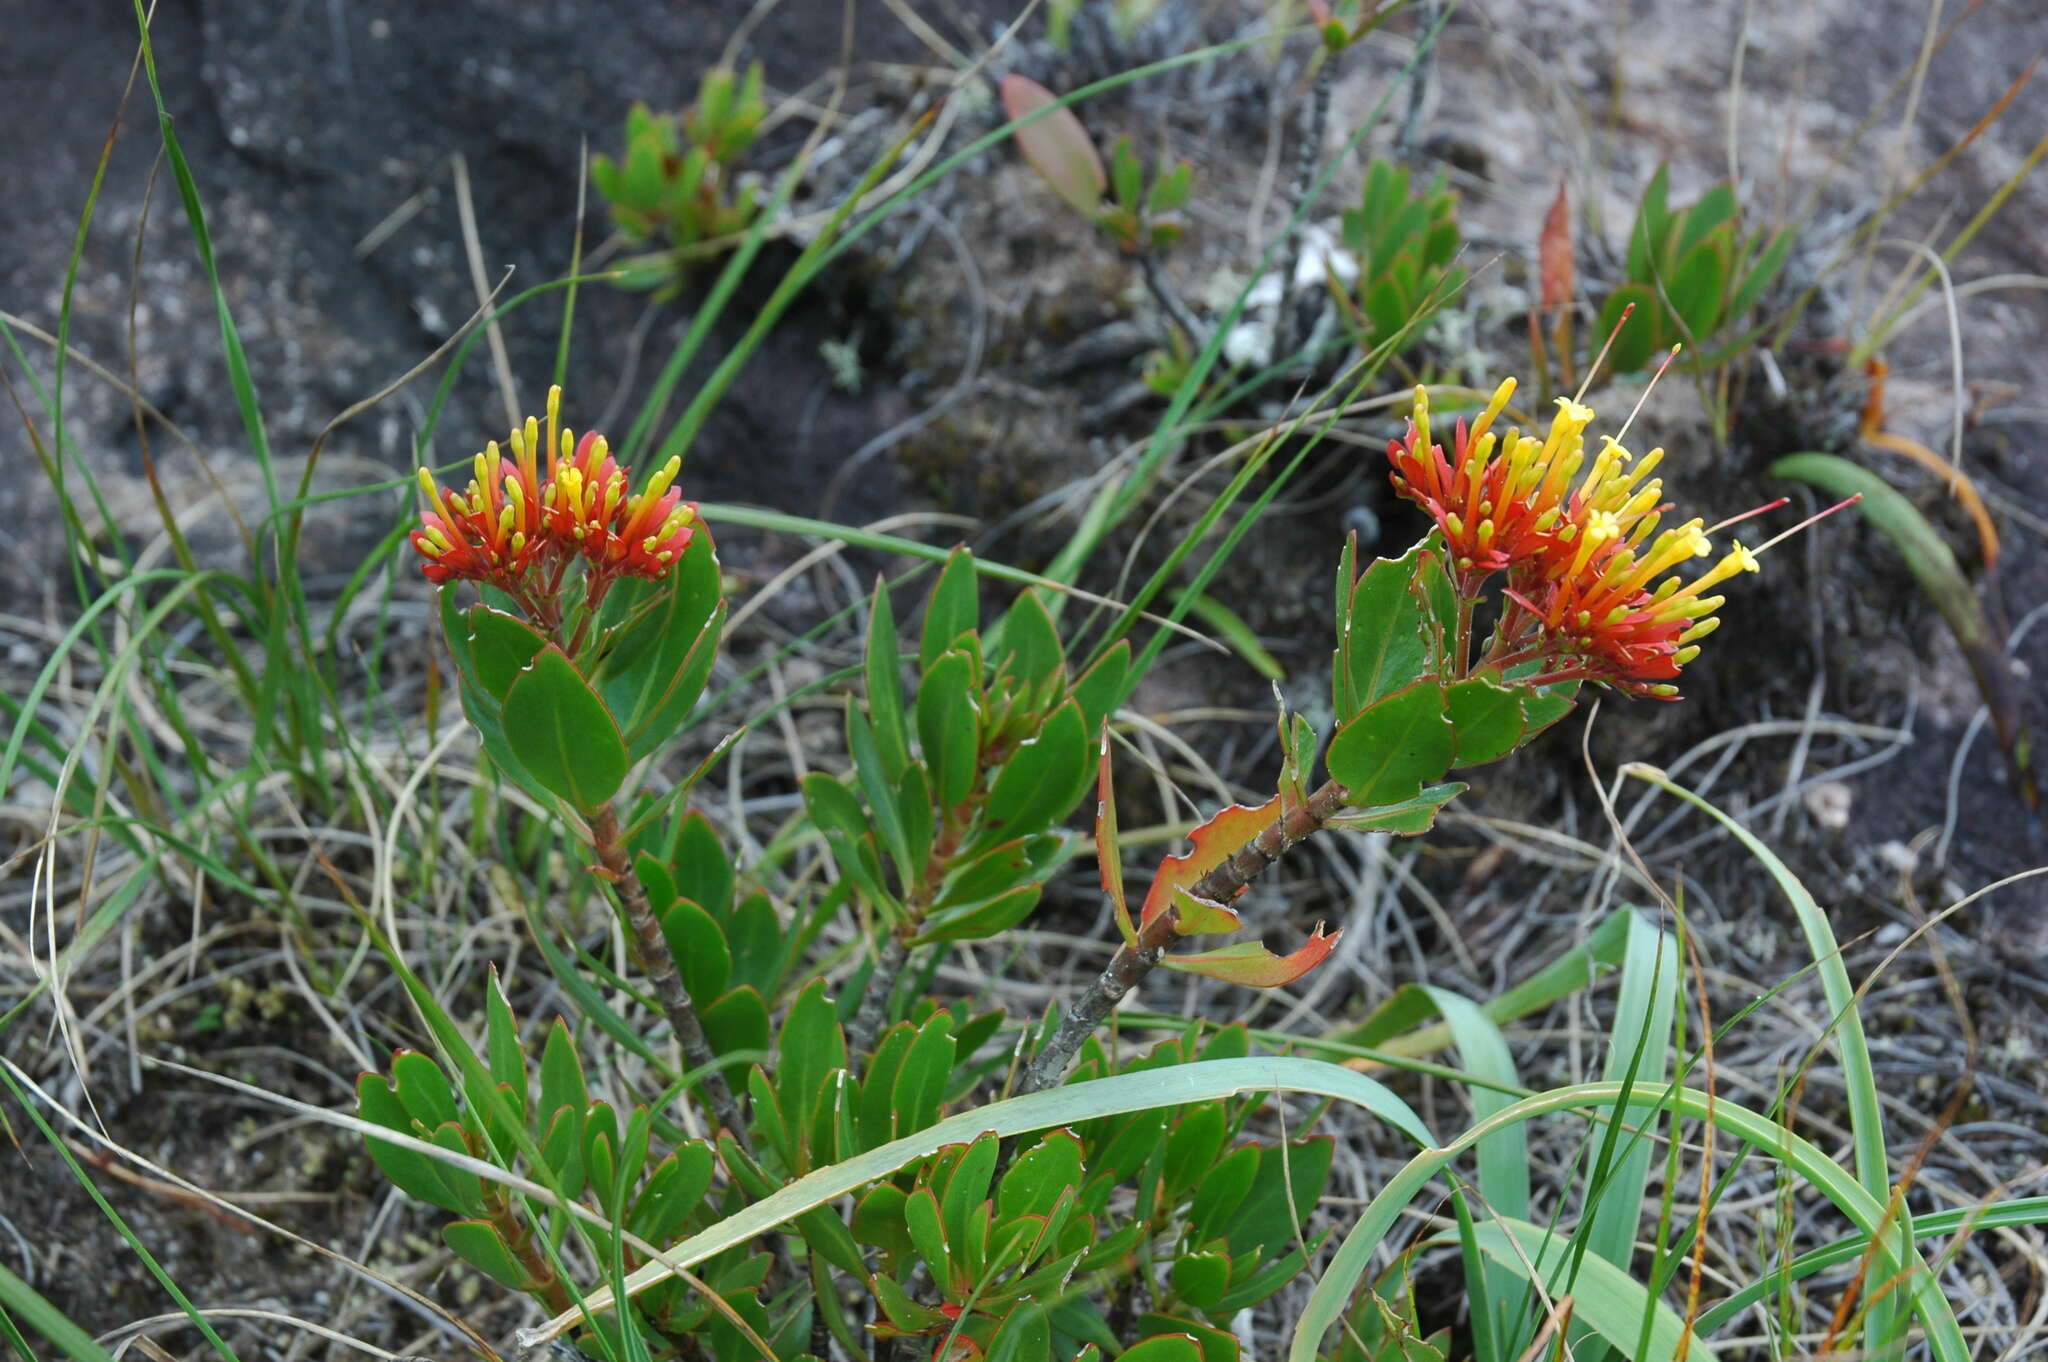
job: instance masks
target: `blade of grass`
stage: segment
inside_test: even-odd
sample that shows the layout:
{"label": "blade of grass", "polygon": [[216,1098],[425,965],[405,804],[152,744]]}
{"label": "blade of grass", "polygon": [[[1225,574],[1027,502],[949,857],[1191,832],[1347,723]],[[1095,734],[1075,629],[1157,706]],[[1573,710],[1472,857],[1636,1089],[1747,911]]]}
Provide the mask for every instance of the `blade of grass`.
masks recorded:
{"label": "blade of grass", "polygon": [[[1287,1355],[1290,1362],[1316,1362],[1325,1335],[1339,1323],[1382,1243],[1408,1207],[1434,1179],[1483,1138],[1506,1125],[1555,1114],[1589,1110],[1608,1112],[1643,1096],[1619,1083],[1601,1082],[1554,1089],[1519,1102],[1474,1125],[1446,1143],[1416,1155],[1376,1194],[1349,1232],[1299,1314]],[[1765,1155],[1776,1158],[1839,1209],[1865,1235],[1878,1233],[1887,1220],[1884,1194],[1874,1195],[1827,1153],[1775,1121],[1723,1096],[1673,1084],[1658,1095],[1658,1105],[1675,1116],[1708,1122]],[[1940,1284],[1907,1240],[1903,1246],[1904,1292],[1924,1325],[1934,1362],[1967,1362],[1970,1353],[1952,1308],[1941,1293]]]}
{"label": "blade of grass", "polygon": [[[1857,1180],[1881,1207],[1889,1198],[1890,1178],[1880,1100],[1868,1046],[1856,1004],[1857,997],[1828,918],[1800,880],[1745,826],[1653,767],[1633,762],[1622,768],[1623,774],[1646,782],[1689,803],[1719,822],[1765,869],[1790,904],[1816,964],[1841,1059]],[[1900,1338],[1905,1325],[1896,1293],[1872,1303],[1869,1314],[1869,1344],[1876,1353]],[[1896,1245],[1881,1256],[1883,1280],[1913,1260],[1911,1214],[1901,1206],[1896,1227]],[[1861,1227],[1875,1234],[1877,1225]]]}
{"label": "blade of grass", "polygon": [[[1572,1324],[1575,1331],[1586,1328],[1633,1362],[1663,1362],[1676,1356],[1685,1325],[1675,1311],[1655,1298],[1621,1267],[1601,1257],[1590,1258],[1564,1269],[1564,1262],[1573,1257],[1571,1243],[1548,1229],[1517,1218],[1500,1217],[1474,1227],[1476,1245],[1495,1267],[1529,1285],[1539,1281],[1550,1296],[1569,1294],[1573,1301]],[[1639,1337],[1639,1322],[1647,1316],[1652,1320],[1646,1347]],[[1557,1265],[1546,1275],[1536,1266],[1547,1261]]]}
{"label": "blade of grass", "polygon": [[89,1334],[26,1282],[0,1265],[0,1340],[7,1340],[25,1362],[35,1357],[11,1316],[19,1316],[26,1325],[47,1339],[75,1362],[113,1362],[112,1355]]}

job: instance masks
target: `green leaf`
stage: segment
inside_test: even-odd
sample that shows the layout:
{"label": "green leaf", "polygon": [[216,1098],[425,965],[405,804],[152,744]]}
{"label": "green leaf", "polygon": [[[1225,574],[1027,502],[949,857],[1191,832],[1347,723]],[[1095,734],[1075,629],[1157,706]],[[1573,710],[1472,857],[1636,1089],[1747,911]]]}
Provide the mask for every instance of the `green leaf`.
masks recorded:
{"label": "green leaf", "polygon": [[1149,1337],[1185,1338],[1195,1342],[1201,1362],[1239,1362],[1240,1344],[1235,1335],[1203,1323],[1156,1313],[1145,1313],[1138,1318],[1139,1331]]}
{"label": "green leaf", "polygon": [[593,686],[622,729],[630,758],[637,761],[679,731],[702,693],[718,649],[725,614],[721,572],[710,532],[699,522],[682,556],[663,580],[624,579],[612,587],[605,604],[606,617],[623,616],[623,622],[606,638],[605,648],[592,673]]}
{"label": "green leaf", "polygon": [[1158,1335],[1143,1341],[1123,1353],[1119,1362],[1205,1362],[1203,1350],[1193,1337],[1186,1335]]}
{"label": "green leaf", "polygon": [[1071,700],[1052,712],[1036,735],[1022,742],[1005,762],[997,776],[981,817],[985,835],[1011,839],[1044,831],[1072,812],[1073,799],[1088,774],[1090,741],[1080,707]]}
{"label": "green leaf", "polygon": [[1169,1280],[1174,1294],[1188,1304],[1200,1309],[1210,1309],[1220,1300],[1229,1285],[1231,1261],[1224,1253],[1187,1253],[1175,1259],[1169,1271]]}
{"label": "green leaf", "polygon": [[847,1049],[834,1006],[826,994],[824,980],[816,979],[798,995],[782,1025],[777,1048],[776,1090],[792,1130],[808,1131],[823,1096],[824,1085],[832,1072],[847,1067]]}
{"label": "green leaf", "polygon": [[486,988],[486,1050],[490,1072],[496,1082],[510,1089],[511,1099],[523,1116],[526,1094],[525,1063],[516,1025],[494,964],[489,972]]}
{"label": "green leaf", "polygon": [[664,1244],[673,1239],[692,1214],[702,1205],[715,1173],[716,1159],[711,1147],[702,1141],[687,1141],[656,1165],[635,1200],[627,1224],[627,1229],[654,1244]]}
{"label": "green leaf", "polygon": [[700,1009],[700,1021],[713,1051],[721,1056],[745,1053],[765,1054],[769,1048],[770,1022],[767,1007],[761,994],[750,985],[731,989],[709,1007]]}
{"label": "green leaf", "polygon": [[1726,181],[1712,187],[1697,200],[1686,213],[1683,228],[1676,242],[1676,254],[1681,257],[1712,235],[1733,224],[1738,211],[1738,204],[1733,187]]}
{"label": "green leaf", "polygon": [[1339,651],[1347,670],[1349,696],[1359,708],[1340,711],[1339,720],[1347,719],[1416,681],[1428,663],[1422,606],[1411,589],[1420,563],[1421,544],[1399,559],[1378,559],[1368,566],[1353,589],[1339,621]]}
{"label": "green leaf", "polygon": [[1347,788],[1347,802],[1358,807],[1384,806],[1414,799],[1425,786],[1438,780],[1448,770],[1454,755],[1454,731],[1446,718],[1444,687],[1434,682],[1418,682],[1382,698],[1338,729],[1325,760],[1332,778]]}
{"label": "green leaf", "polygon": [[1704,345],[1718,330],[1729,268],[1730,245],[1724,235],[1702,241],[1684,256],[1665,284],[1671,311],[1684,326],[1678,338],[1691,346]]}
{"label": "green leaf", "polygon": [[895,918],[902,910],[885,886],[867,815],[857,798],[838,780],[822,772],[812,772],[803,779],[801,786],[808,814],[831,848],[839,869],[854,882],[867,900]]}
{"label": "green leaf", "polygon": [[431,1130],[445,1124],[460,1124],[452,1085],[432,1058],[417,1051],[402,1050],[393,1055],[392,1074],[396,1093],[408,1116],[421,1127]]}
{"label": "green leaf", "polygon": [[461,1220],[443,1226],[442,1236],[448,1247],[467,1263],[499,1283],[514,1290],[524,1290],[529,1278],[492,1225],[481,1220]]}
{"label": "green leaf", "polygon": [[893,612],[885,581],[878,575],[870,607],[870,618],[864,671],[868,709],[881,757],[890,780],[899,780],[910,759],[902,699],[901,660]]}
{"label": "green leaf", "polygon": [[1234,1150],[1215,1164],[1197,1187],[1188,1216],[1188,1226],[1195,1241],[1208,1242],[1227,1233],[1259,1173],[1259,1153],[1256,1147],[1247,1145]]}
{"label": "green leaf", "polygon": [[541,1066],[541,1100],[536,1113],[545,1118],[565,1106],[581,1114],[590,1104],[583,1069],[573,1041],[563,1020],[558,1017],[550,1028],[543,1046]]}
{"label": "green leaf", "polygon": [[[1652,248],[1664,240],[1668,226],[1667,200],[1669,173],[1667,164],[1660,164],[1645,188],[1636,220],[1632,228],[1626,263],[1626,273],[1630,279],[1646,285],[1653,279]],[[1603,315],[1602,334],[1609,328]]]}
{"label": "green leaf", "polygon": [[935,913],[926,919],[923,929],[912,941],[911,945],[924,945],[950,941],[984,939],[1010,929],[1028,917],[1040,898],[1042,886],[1036,883],[1025,885],[995,898]]}
{"label": "green leaf", "polygon": [[1123,702],[1132,655],[1129,640],[1121,640],[1074,682],[1071,695],[1081,709],[1087,731],[1092,734],[1099,733],[1104,723]]}
{"label": "green leaf", "polygon": [[1454,730],[1454,767],[1470,767],[1495,761],[1516,749],[1524,732],[1523,690],[1477,677],[1454,683],[1446,688],[1446,714]]}
{"label": "green leaf", "polygon": [[1143,168],[1131,145],[1128,135],[1119,137],[1112,151],[1110,170],[1115,198],[1120,205],[1129,208],[1137,208],[1143,192]]}
{"label": "green leaf", "polygon": [[908,1194],[891,1183],[882,1183],[870,1189],[857,1199],[851,1218],[850,1229],[856,1241],[877,1247],[887,1254],[893,1264],[908,1256],[915,1248],[904,1225],[904,1205]]}
{"label": "green leaf", "polygon": [[974,858],[953,864],[934,902],[934,909],[943,910],[978,903],[1001,895],[1027,882],[1033,874],[1032,839],[1020,837],[975,854]]}
{"label": "green leaf", "polygon": [[514,616],[481,604],[470,608],[466,618],[469,644],[467,654],[474,680],[491,696],[502,704],[513,683],[546,645],[546,640],[526,623]]}
{"label": "green leaf", "polygon": [[1398,836],[1418,836],[1430,830],[1442,808],[1470,787],[1464,781],[1428,785],[1414,798],[1389,805],[1341,813],[1326,821],[1326,826],[1366,833],[1383,833]]}
{"label": "green leaf", "polygon": [[900,783],[886,795],[893,804],[900,822],[908,859],[905,864],[904,883],[920,884],[930,863],[937,833],[935,810],[925,768],[921,763],[911,762],[904,767]]}
{"label": "green leaf", "polygon": [[1760,250],[1750,257],[1747,271],[1736,285],[1729,299],[1727,316],[1732,319],[1740,319],[1759,302],[1783,269],[1795,240],[1795,234],[1789,226],[1778,230]]}
{"label": "green leaf", "polygon": [[590,813],[617,793],[628,768],[628,754],[612,716],[560,649],[550,644],[513,684],[504,701],[504,730],[515,756],[541,785],[582,813]]}
{"label": "green leaf", "polygon": [[1037,591],[1026,589],[1003,620],[991,653],[991,669],[995,674],[1012,676],[1030,685],[1036,685],[1057,672],[1063,664],[1063,651],[1055,623]]}
{"label": "green leaf", "polygon": [[904,1333],[917,1334],[947,1327],[949,1323],[947,1316],[937,1311],[916,1304],[905,1287],[888,1274],[877,1274],[872,1283],[878,1306],[891,1327]]}
{"label": "green leaf", "polygon": [[[1646,366],[1658,339],[1657,319],[1664,311],[1663,303],[1650,284],[1627,283],[1614,290],[1603,305],[1597,327],[1599,336],[1615,335],[1609,354],[1609,362],[1616,374],[1636,373]],[[1621,325],[1622,312],[1632,304],[1635,310],[1617,335],[1615,328]]]}
{"label": "green leaf", "polygon": [[1309,1219],[1327,1183],[1334,1152],[1334,1139],[1322,1136],[1278,1146],[1260,1148],[1257,1174],[1237,1208],[1226,1235],[1233,1256],[1255,1251],[1268,1252],[1294,1243],[1297,1226]]}
{"label": "green leaf", "polygon": [[[1526,724],[1523,739],[1525,743],[1571,712],[1580,686],[1578,681],[1525,689],[1523,704]],[[1531,663],[1530,667],[1540,667],[1540,663]]]}
{"label": "green leaf", "polygon": [[700,1009],[709,1005],[725,993],[731,979],[732,959],[723,931],[704,909],[686,899],[678,899],[657,912],[662,932],[677,962],[686,992]]}
{"label": "green leaf", "polygon": [[715,917],[723,918],[731,911],[736,872],[714,826],[700,810],[691,809],[678,820],[672,839],[667,868],[672,872],[675,893],[699,905]]}
{"label": "green leaf", "polygon": [[1769,469],[1771,476],[1804,482],[1836,497],[1858,496],[1857,512],[1884,535],[1898,552],[1921,590],[1934,602],[1975,668],[1975,655],[1991,646],[1991,633],[1982,607],[1948,544],[1917,508],[1875,472],[1835,455],[1802,452],[1777,460]]}
{"label": "green leaf", "polygon": [[904,1222],[909,1237],[930,1270],[934,1281],[944,1289],[950,1290],[951,1259],[943,1218],[937,1197],[930,1186],[916,1188],[904,1203]]}
{"label": "green leaf", "polygon": [[1177,1198],[1198,1186],[1220,1154],[1228,1133],[1223,1105],[1211,1103],[1191,1108],[1180,1116],[1166,1142],[1162,1165],[1162,1180],[1168,1195]]}
{"label": "green leaf", "polygon": [[1050,1325],[1044,1307],[1027,1301],[1013,1308],[999,1327],[985,1354],[985,1362],[1052,1362],[1052,1341]]}
{"label": "green leaf", "polygon": [[935,795],[941,808],[950,808],[964,801],[975,785],[979,753],[979,714],[975,692],[975,668],[970,653],[954,650],[945,653],[925,669],[916,700],[916,719],[923,756],[932,775]]}
{"label": "green leaf", "polygon": [[923,862],[914,858],[906,836],[901,813],[887,763],[881,754],[872,725],[850,695],[845,698],[845,722],[848,752],[872,818],[876,835],[889,852],[896,865],[899,883],[907,893],[917,884],[924,869]]}
{"label": "green leaf", "polygon": [[[451,1212],[462,1212],[463,1202],[443,1179],[442,1166],[427,1154],[365,1136],[365,1144],[374,1162],[391,1182],[408,1195]],[[357,1115],[362,1119],[402,1134],[413,1134],[412,1119],[383,1075],[367,1072],[359,1077],[357,1088]]]}
{"label": "green leaf", "polygon": [[756,890],[741,902],[728,919],[726,936],[733,960],[733,980],[735,984],[754,988],[765,995],[778,991],[785,960],[794,942],[786,933],[771,901],[765,893]]}
{"label": "green leaf", "polygon": [[[891,1137],[904,1138],[937,1122],[960,1045],[952,1033],[952,1017],[941,1011],[922,1025],[904,1057],[889,1094]],[[964,1053],[972,1054],[972,1045]]]}
{"label": "green leaf", "polygon": [[1080,1185],[1083,1156],[1080,1140],[1070,1131],[1054,1131],[1020,1155],[1002,1177],[997,1204],[997,1219],[1006,1223],[1025,1216],[1045,1216],[1051,1213],[1063,1193]]}
{"label": "green leaf", "polygon": [[977,580],[971,553],[962,545],[949,555],[929,598],[922,628],[919,661],[920,671],[929,672],[933,665],[964,634],[974,631],[979,623]]}

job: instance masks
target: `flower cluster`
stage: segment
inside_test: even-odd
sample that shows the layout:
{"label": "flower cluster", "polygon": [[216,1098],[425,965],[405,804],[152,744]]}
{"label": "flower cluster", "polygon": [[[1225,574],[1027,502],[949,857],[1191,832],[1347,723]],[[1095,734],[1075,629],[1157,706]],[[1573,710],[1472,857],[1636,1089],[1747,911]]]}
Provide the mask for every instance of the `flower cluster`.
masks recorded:
{"label": "flower cluster", "polygon": [[658,579],[675,563],[692,540],[697,511],[672,485],[681,464],[673,457],[637,493],[631,492],[628,472],[612,457],[606,438],[592,431],[579,438],[560,423],[561,388],[553,386],[548,394],[544,427],[532,416],[508,435],[509,455],[495,440],[474,457],[472,477],[464,491],[438,488],[427,468],[417,474],[427,505],[411,538],[428,579],[437,584],[464,579],[491,584],[521,599],[557,592],[567,567],[579,557],[589,566],[593,596],[611,579],[624,576]]}
{"label": "flower cluster", "polygon": [[1714,566],[1687,584],[1670,572],[1681,563],[1712,554],[1712,543],[1698,518],[1662,530],[1662,481],[1650,475],[1664,456],[1660,448],[1637,459],[1612,437],[1588,458],[1584,434],[1595,413],[1564,397],[1544,439],[1511,428],[1499,437],[1490,429],[1515,391],[1512,379],[1503,382],[1474,423],[1458,422],[1451,456],[1432,441],[1426,392],[1418,387],[1407,437],[1388,444],[1394,489],[1429,512],[1442,530],[1459,596],[1472,601],[1489,575],[1507,573],[1507,603],[1486,666],[1539,661],[1539,681],[1591,680],[1641,695],[1673,699],[1678,671],[1698,653],[1696,641],[1714,630],[1722,597],[1707,592],[1738,572],[1758,570],[1755,556],[1738,543]]}

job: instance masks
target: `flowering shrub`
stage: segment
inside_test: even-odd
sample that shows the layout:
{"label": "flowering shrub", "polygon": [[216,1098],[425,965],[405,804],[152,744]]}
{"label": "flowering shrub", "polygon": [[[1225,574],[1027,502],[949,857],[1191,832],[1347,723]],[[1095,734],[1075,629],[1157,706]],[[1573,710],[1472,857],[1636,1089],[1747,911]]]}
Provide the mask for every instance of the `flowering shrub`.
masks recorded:
{"label": "flowering shrub", "polygon": [[[426,505],[411,541],[434,584],[465,710],[498,768],[559,814],[621,924],[680,1059],[663,1059],[663,1036],[622,1034],[674,1081],[669,1099],[623,1111],[590,1097],[575,1034],[557,1020],[533,1065],[503,995],[491,989],[480,1052],[446,1046],[454,1070],[409,1050],[358,1087],[372,1155],[398,1187],[455,1215],[443,1238],[466,1261],[554,1314],[527,1344],[573,1330],[615,1354],[723,1358],[822,1356],[831,1349],[936,1358],[1238,1358],[1230,1318],[1285,1287],[1315,1253],[1298,1229],[1330,1172],[1326,1137],[1264,1145],[1243,1133],[1259,1094],[1229,1083],[1204,1098],[1174,1086],[1133,1107],[1130,1085],[1193,1063],[1211,1073],[1253,1053],[1243,1026],[1169,1040],[1135,1059],[1101,1043],[1099,1024],[1157,966],[1265,989],[1292,983],[1327,958],[1339,937],[1321,926],[1284,956],[1253,940],[1182,952],[1181,938],[1240,932],[1236,901],[1268,866],[1326,827],[1418,836],[1465,786],[1450,774],[1507,756],[1566,713],[1583,682],[1668,700],[1722,601],[1710,589],[1756,562],[1740,545],[1688,584],[1673,569],[1710,549],[1699,520],[1662,530],[1658,451],[1637,460],[1612,439],[1587,459],[1588,409],[1563,399],[1545,438],[1493,431],[1514,393],[1509,381],[1443,451],[1420,388],[1407,434],[1388,446],[1395,488],[1430,512],[1437,528],[1401,557],[1358,566],[1355,541],[1340,553],[1328,779],[1311,780],[1320,736],[1301,714],[1280,714],[1282,765],[1271,800],[1219,810],[1160,861],[1135,914],[1126,894],[1111,762],[1118,712],[1138,678],[1127,641],[1075,658],[1044,598],[1026,590],[997,621],[984,617],[974,560],[955,550],[932,585],[913,653],[902,650],[887,584],[873,592],[859,694],[845,697],[846,771],[805,776],[802,807],[837,876],[769,894],[773,864],[737,861],[683,787],[659,799],[626,794],[632,767],[685,726],[709,671],[726,613],[710,534],[664,464],[636,489],[600,434],[568,431],[554,390],[544,415],[485,448],[459,493],[420,475]],[[923,995],[949,951],[1009,933],[1032,914],[1068,843],[1067,820],[1092,787],[1099,880],[1122,940],[1099,979],[1045,1022],[957,1014]],[[865,951],[835,994],[817,960],[823,926],[837,916],[858,924]],[[573,1215],[525,1205],[477,1167],[513,1170]],[[1504,579],[1494,635],[1475,651],[1474,619],[1494,578]],[[1359,1078],[1397,1127],[1430,1141],[1399,1099]],[[1107,1083],[1125,1096],[1103,1107],[1068,1104]]]}
{"label": "flowering shrub", "polygon": [[1667,573],[1681,562],[1711,553],[1711,543],[1698,518],[1661,532],[1662,480],[1650,476],[1665,452],[1656,448],[1639,460],[1609,437],[1586,469],[1584,433],[1595,413],[1571,399],[1561,398],[1546,439],[1540,440],[1512,428],[1498,438],[1489,429],[1513,395],[1514,381],[1507,380],[1470,427],[1460,419],[1450,460],[1431,440],[1427,392],[1418,388],[1409,434],[1389,447],[1395,490],[1431,513],[1444,537],[1458,598],[1474,600],[1492,574],[1507,572],[1506,608],[1481,670],[1535,664],[1535,684],[1590,679],[1636,694],[1675,699],[1674,677],[1698,652],[1697,640],[1714,631],[1722,597],[1703,594],[1739,571],[1757,571],[1757,559],[1737,542],[1716,566],[1687,585]]}

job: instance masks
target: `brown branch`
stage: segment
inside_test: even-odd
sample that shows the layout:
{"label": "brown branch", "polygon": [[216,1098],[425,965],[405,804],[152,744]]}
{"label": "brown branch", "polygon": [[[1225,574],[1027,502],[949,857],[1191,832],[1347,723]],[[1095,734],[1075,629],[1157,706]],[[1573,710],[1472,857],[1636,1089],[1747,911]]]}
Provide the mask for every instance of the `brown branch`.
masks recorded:
{"label": "brown branch", "polygon": [[887,1024],[887,1009],[897,980],[908,958],[908,948],[903,939],[891,931],[886,931],[860,1004],[847,1032],[849,1052],[856,1070],[863,1065],[863,1057],[873,1050]]}
{"label": "brown branch", "polygon": [[609,800],[594,811],[589,820],[593,848],[603,876],[612,884],[627,922],[636,957],[652,985],[659,1004],[679,1042],[687,1069],[703,1073],[698,1085],[717,1123],[729,1131],[740,1147],[751,1154],[752,1146],[740,1110],[680,977],[677,960],[631,866],[615,810]]}
{"label": "brown branch", "polygon": [[[1104,971],[1070,1011],[1025,1074],[1017,1090],[1020,1095],[1052,1088],[1060,1082],[1083,1044],[1131,989],[1155,968],[1176,936],[1177,910],[1170,907],[1140,929],[1136,942],[1122,945]],[[1227,905],[1294,844],[1318,831],[1345,803],[1346,788],[1329,780],[1302,803],[1268,825],[1229,858],[1196,881],[1188,890],[1196,897]]]}

